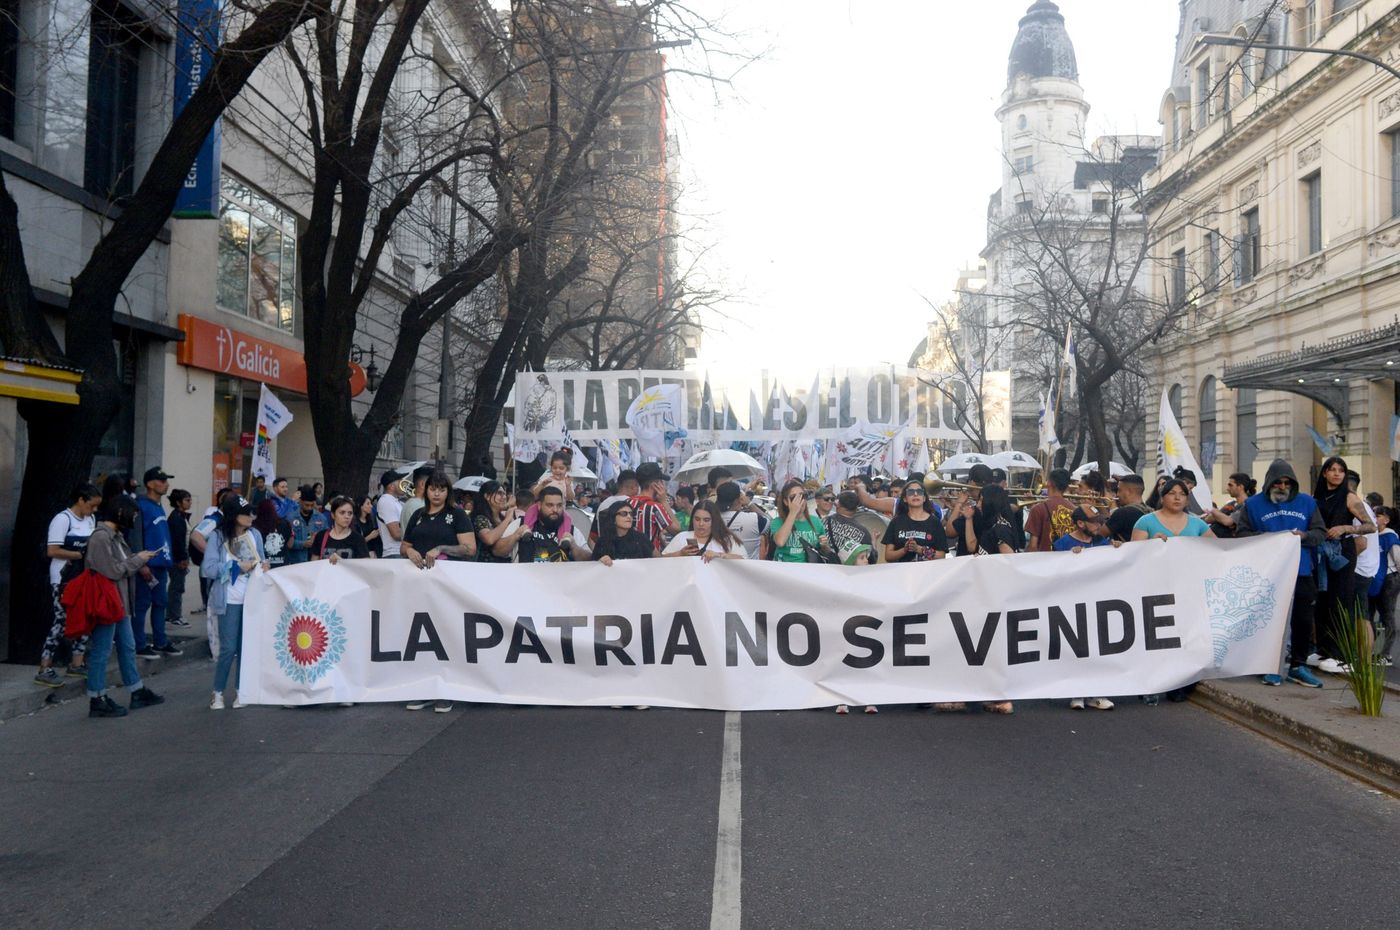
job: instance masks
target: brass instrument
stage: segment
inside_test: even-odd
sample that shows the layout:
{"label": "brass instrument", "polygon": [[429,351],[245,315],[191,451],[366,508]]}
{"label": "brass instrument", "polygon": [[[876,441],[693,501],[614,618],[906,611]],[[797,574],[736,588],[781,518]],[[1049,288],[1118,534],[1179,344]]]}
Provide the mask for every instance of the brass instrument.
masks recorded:
{"label": "brass instrument", "polygon": [[414,496],[415,488],[411,473],[401,478],[398,484],[399,493],[401,498],[410,498]]}

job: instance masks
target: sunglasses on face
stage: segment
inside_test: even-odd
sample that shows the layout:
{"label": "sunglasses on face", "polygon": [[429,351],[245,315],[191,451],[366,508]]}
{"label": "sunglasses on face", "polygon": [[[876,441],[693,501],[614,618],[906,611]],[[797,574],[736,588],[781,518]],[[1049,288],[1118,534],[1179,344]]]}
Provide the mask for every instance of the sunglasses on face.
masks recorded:
{"label": "sunglasses on face", "polygon": [[617,517],[627,517],[629,518],[633,516],[633,511],[629,510],[622,510],[624,511],[619,511],[614,515]]}
{"label": "sunglasses on face", "polygon": [[906,497],[924,497],[926,496],[925,492],[918,490],[907,490],[904,495]]}
{"label": "sunglasses on face", "polygon": [[831,496],[824,496],[820,499],[824,502],[834,502],[836,497]]}

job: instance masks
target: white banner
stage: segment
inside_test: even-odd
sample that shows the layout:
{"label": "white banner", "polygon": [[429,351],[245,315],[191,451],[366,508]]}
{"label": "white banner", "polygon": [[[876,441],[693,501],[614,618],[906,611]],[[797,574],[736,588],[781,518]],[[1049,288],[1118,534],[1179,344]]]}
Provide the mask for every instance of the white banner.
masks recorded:
{"label": "white banner", "polygon": [[[645,390],[669,383],[683,388],[683,430],[714,442],[844,439],[858,426],[874,432],[909,430],[912,438],[931,439],[966,438],[957,424],[958,405],[953,397],[973,396],[948,375],[902,367],[824,368],[814,377],[811,368],[791,371],[682,371],[522,372],[517,376],[514,433],[521,440],[559,441],[566,430],[578,440],[605,440],[625,435],[628,411]],[[986,372],[980,392],[986,409],[988,440],[1010,441],[1010,377],[1008,372]]]}
{"label": "white banner", "polygon": [[1288,533],[1247,539],[1181,538],[1071,553],[1036,553],[864,567],[689,559],[527,565],[443,564],[424,572],[401,560],[320,562],[284,567],[252,578],[245,610],[240,697],[253,704],[440,699],[509,704],[656,705],[737,710],[967,700],[1054,698],[1163,692],[1203,678],[1277,672],[1296,577],[1299,540]]}

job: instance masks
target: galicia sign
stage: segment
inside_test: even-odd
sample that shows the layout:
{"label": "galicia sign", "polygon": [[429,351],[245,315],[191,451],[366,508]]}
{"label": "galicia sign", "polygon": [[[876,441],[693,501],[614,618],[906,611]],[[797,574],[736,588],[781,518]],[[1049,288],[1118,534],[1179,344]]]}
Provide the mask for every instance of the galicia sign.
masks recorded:
{"label": "galicia sign", "polygon": [[[177,357],[181,364],[282,388],[302,394],[307,393],[307,374],[304,356],[295,350],[214,322],[182,313],[178,318],[179,328],[185,333],[185,340],[179,344]],[[365,390],[365,375],[360,366],[348,362],[352,396]]]}

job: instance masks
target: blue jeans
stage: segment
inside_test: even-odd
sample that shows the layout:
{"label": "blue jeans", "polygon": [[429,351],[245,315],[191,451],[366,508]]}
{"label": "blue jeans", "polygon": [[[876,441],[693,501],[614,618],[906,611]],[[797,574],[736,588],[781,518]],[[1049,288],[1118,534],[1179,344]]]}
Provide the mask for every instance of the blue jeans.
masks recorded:
{"label": "blue jeans", "polygon": [[141,576],[136,577],[135,584],[136,593],[132,626],[137,651],[146,647],[145,630],[145,620],[148,608],[150,613],[153,646],[159,648],[170,644],[165,629],[165,621],[167,598],[168,567],[150,568],[156,583],[150,586]]}
{"label": "blue jeans", "polygon": [[129,616],[114,624],[98,624],[91,633],[87,656],[87,692],[89,697],[99,697],[105,692],[108,661],[115,641],[119,668],[123,684],[130,691],[139,690],[143,685],[137,668],[132,628]]}
{"label": "blue jeans", "polygon": [[[230,673],[235,659],[239,656],[241,643],[243,612],[243,604],[228,604],[218,619],[219,652],[217,660],[213,689],[216,693],[222,693],[226,690]],[[235,672],[233,684],[236,690],[239,683],[239,676]]]}

